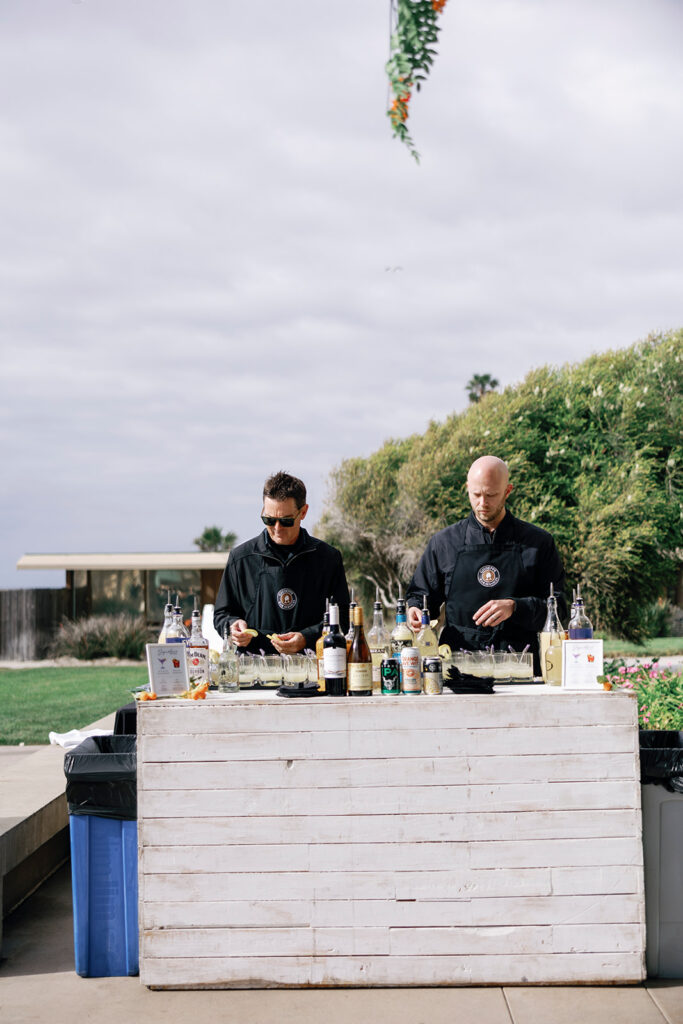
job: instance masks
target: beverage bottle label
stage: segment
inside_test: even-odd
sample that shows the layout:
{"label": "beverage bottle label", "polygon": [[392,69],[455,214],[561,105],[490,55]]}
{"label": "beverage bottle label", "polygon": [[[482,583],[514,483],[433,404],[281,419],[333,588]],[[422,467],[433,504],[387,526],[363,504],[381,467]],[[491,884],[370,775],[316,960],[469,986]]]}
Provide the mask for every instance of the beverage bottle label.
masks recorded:
{"label": "beverage bottle label", "polygon": [[346,675],[346,646],[337,648],[333,647],[326,647],[323,654],[324,674],[325,678],[344,678]]}
{"label": "beverage bottle label", "polygon": [[372,689],[372,667],[370,663],[350,663],[347,668],[348,676],[348,687],[349,691],[368,690]]}

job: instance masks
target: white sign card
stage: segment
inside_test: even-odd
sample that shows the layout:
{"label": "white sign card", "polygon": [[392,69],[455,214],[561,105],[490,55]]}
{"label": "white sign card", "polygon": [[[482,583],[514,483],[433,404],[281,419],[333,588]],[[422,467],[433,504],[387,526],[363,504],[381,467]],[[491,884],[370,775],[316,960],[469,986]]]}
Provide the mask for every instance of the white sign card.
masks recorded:
{"label": "white sign card", "polygon": [[565,640],[562,645],[563,671],[562,676],[564,689],[603,689],[602,685],[596,678],[603,673],[603,639],[587,639],[585,640]]}
{"label": "white sign card", "polygon": [[159,697],[173,696],[181,693],[189,688],[189,680],[185,647],[184,643],[170,644],[164,643],[158,644],[146,644],[146,649],[150,689]]}

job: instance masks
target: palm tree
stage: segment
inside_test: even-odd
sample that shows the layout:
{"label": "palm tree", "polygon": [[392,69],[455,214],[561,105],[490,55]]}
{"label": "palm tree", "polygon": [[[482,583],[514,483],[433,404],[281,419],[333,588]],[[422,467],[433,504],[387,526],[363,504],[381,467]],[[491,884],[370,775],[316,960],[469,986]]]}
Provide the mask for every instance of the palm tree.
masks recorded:
{"label": "palm tree", "polygon": [[219,527],[215,526],[205,528],[202,534],[192,542],[203,552],[216,551],[226,551],[232,548],[237,538],[236,534],[232,532],[223,533]]}
{"label": "palm tree", "polygon": [[477,402],[486,394],[495,390],[499,385],[499,381],[488,374],[474,374],[467,384],[466,389],[470,402],[473,403]]}

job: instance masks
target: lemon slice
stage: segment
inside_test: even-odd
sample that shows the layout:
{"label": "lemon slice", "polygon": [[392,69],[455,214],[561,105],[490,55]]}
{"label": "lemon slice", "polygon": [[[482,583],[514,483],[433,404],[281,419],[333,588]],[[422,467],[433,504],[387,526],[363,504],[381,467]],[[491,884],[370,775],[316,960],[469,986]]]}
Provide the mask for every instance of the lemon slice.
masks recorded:
{"label": "lemon slice", "polygon": [[451,647],[447,644],[441,644],[438,649],[439,656],[443,658],[447,658],[451,656],[452,652]]}
{"label": "lemon slice", "polygon": [[243,631],[245,633],[255,637],[259,634],[257,630],[252,628],[249,628]]}
{"label": "lemon slice", "polygon": [[279,634],[274,633],[276,634],[267,634],[267,638],[272,642],[273,639],[279,639]]}

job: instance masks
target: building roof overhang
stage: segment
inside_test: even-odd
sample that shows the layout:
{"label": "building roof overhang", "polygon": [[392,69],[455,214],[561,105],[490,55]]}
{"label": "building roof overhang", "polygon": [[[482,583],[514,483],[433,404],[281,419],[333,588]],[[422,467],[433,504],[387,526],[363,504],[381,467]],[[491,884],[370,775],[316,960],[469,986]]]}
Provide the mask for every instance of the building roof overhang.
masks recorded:
{"label": "building roof overhang", "polygon": [[147,570],[170,569],[176,570],[195,569],[224,569],[229,552],[169,552],[141,553],[85,553],[25,554],[17,562],[17,569],[64,570]]}

